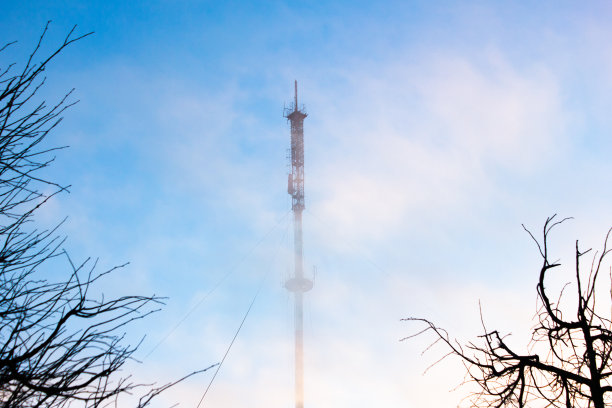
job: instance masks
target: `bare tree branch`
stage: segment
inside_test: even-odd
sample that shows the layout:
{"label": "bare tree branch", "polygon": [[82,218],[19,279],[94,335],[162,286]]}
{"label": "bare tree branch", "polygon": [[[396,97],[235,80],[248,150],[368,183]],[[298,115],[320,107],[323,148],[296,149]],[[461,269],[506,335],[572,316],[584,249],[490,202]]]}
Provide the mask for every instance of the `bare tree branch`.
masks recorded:
{"label": "bare tree branch", "polygon": [[[456,341],[452,341],[447,332],[425,318],[409,318],[405,320],[424,324],[424,328],[402,340],[424,335],[429,332],[434,334],[434,343],[441,341],[446,345],[449,354],[458,357],[464,362],[469,375],[482,391],[471,396],[470,405],[476,407],[525,407],[540,401],[544,406],[557,407],[586,407],[603,408],[612,403],[612,315],[603,316],[602,311],[596,307],[597,279],[606,262],[609,253],[608,242],[612,229],[608,230],[602,251],[594,254],[585,284],[581,267],[581,258],[591,250],[581,251],[577,241],[575,250],[576,309],[575,316],[564,317],[560,304],[565,285],[560,292],[556,303],[551,302],[545,284],[547,273],[561,264],[549,260],[548,237],[553,228],[569,219],[555,220],[555,215],[546,220],[540,241],[523,226],[535,243],[543,260],[536,287],[540,306],[535,316],[536,324],[532,330],[532,341],[526,354],[513,350],[505,341],[505,337],[495,330],[489,331],[481,320],[484,334],[479,337],[479,341],[462,346]],[[612,270],[610,274],[612,284]]]}
{"label": "bare tree branch", "polygon": [[[96,262],[89,259],[76,265],[61,247],[65,241],[56,234],[61,222],[54,228],[42,231],[35,226],[34,217],[37,210],[57,194],[69,188],[46,178],[42,171],[54,161],[54,153],[63,147],[43,147],[43,141],[62,119],[61,115],[78,101],[71,101],[72,90],[52,105],[37,100],[37,93],[45,83],[44,72],[49,63],[68,46],[92,34],[77,35],[75,25],[56,49],[36,63],[48,28],[48,22],[25,64],[20,70],[12,63],[0,69],[0,403],[4,408],[43,407],[68,407],[75,403],[84,407],[99,407],[115,403],[120,395],[131,392],[142,386],[120,372],[125,363],[132,358],[139,344],[132,346],[125,341],[127,326],[134,321],[145,318],[159,309],[164,299],[157,296],[132,295],[108,299],[102,294],[96,295],[96,285],[106,276],[124,265],[100,272],[96,270]],[[158,387],[148,386],[137,407],[145,407],[156,395],[205,369],[193,372],[175,382]],[[67,268],[63,280],[50,281],[40,270],[49,265],[52,259]],[[10,42],[0,48],[0,53],[16,43]]]}

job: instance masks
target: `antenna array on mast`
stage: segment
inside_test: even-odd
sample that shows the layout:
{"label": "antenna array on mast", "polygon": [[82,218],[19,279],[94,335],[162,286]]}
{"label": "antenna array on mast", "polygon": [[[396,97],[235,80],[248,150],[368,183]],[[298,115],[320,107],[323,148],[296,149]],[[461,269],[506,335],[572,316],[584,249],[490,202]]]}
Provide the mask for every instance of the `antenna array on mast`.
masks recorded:
{"label": "antenna array on mast", "polygon": [[304,109],[298,107],[297,81],[295,81],[294,103],[285,109],[284,116],[290,121],[291,129],[291,172],[288,176],[288,192],[292,198],[292,209],[294,216],[294,276],[285,282],[285,288],[294,293],[295,346],[295,408],[303,408],[304,404],[303,367],[303,294],[313,288],[313,282],[304,277],[303,270],[302,213],[305,207],[304,192],[304,149],[303,122],[307,115]]}

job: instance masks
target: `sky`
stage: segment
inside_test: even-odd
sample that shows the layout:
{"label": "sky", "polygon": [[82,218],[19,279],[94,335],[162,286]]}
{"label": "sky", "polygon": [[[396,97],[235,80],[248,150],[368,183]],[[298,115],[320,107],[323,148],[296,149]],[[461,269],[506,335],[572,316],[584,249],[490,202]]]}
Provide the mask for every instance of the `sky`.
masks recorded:
{"label": "sky", "polygon": [[[60,232],[68,238],[64,246],[74,259],[98,258],[100,270],[130,261],[100,287],[107,295],[154,294],[167,297],[164,309],[132,327],[128,337],[134,342],[146,335],[133,363],[125,369],[140,382],[167,382],[220,361],[255,295],[255,303],[201,406],[208,407],[288,407],[293,405],[292,298],[282,285],[292,271],[291,202],[287,191],[289,125],[281,113],[293,96],[293,81],[298,80],[300,104],[305,104],[305,164],[304,261],[307,274],[314,277],[314,289],[305,295],[305,406],[310,407],[422,407],[457,406],[469,392],[460,361],[449,359],[429,368],[445,351],[436,347],[422,354],[433,337],[399,341],[421,329],[401,318],[429,317],[463,342],[481,334],[479,304],[487,326],[513,333],[517,345],[525,346],[536,305],[535,284],[542,259],[522,224],[538,236],[547,216],[574,217],[556,229],[551,240],[553,255],[568,267],[550,280],[553,289],[570,279],[576,238],[584,248],[600,248],[611,221],[612,130],[612,6],[606,1],[577,2],[329,1],[34,1],[4,3],[0,23],[2,42],[19,41],[2,55],[2,63],[23,63],[48,20],[52,20],[42,52],[55,48],[75,23],[77,34],[95,33],[67,48],[47,70],[48,81],[39,96],[54,102],[73,87],[75,104],[49,138],[51,144],[71,146],[59,154],[48,176],[72,187],[41,210],[38,221],[52,225],[68,216]],[[189,379],[158,398],[155,406],[195,407],[211,379],[212,370]]]}

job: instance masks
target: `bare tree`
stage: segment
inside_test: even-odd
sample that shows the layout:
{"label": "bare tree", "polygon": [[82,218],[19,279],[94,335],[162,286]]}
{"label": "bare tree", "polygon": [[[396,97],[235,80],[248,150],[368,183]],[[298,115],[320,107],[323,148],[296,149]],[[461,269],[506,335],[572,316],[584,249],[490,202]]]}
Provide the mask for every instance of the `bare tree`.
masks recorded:
{"label": "bare tree", "polygon": [[[0,69],[0,404],[4,407],[62,407],[74,404],[87,407],[103,406],[114,402],[117,397],[138,387],[129,377],[118,372],[132,356],[137,347],[125,343],[125,326],[154,312],[163,300],[155,296],[127,296],[109,299],[92,294],[100,280],[117,268],[102,272],[95,271],[96,262],[91,260],[75,265],[61,248],[63,240],[57,236],[56,229],[44,230],[37,228],[33,216],[50,198],[68,188],[45,178],[41,171],[53,162],[56,147],[45,147],[45,138],[60,121],[64,111],[76,102],[70,100],[72,90],[51,106],[36,97],[45,81],[44,72],[51,61],[69,45],[91,34],[76,35],[74,27],[57,48],[38,62],[40,50],[48,27],[48,23],[23,68],[11,63]],[[41,272],[54,258],[63,263],[53,262],[53,268],[63,264],[67,268],[65,278],[57,282],[50,281]],[[153,397],[174,384],[167,384],[157,388],[148,387],[138,406],[146,406]],[[0,56],[15,44],[9,43],[0,49]]]}
{"label": "bare tree", "polygon": [[603,408],[612,404],[612,311],[611,307],[612,287],[597,288],[606,267],[608,277],[612,280],[612,270],[605,259],[609,253],[608,242],[612,229],[607,232],[602,251],[595,252],[587,268],[588,274],[582,270],[582,258],[591,250],[581,251],[577,240],[575,250],[575,291],[570,300],[563,297],[567,284],[563,287],[555,301],[547,291],[545,283],[550,271],[561,264],[551,261],[548,242],[551,230],[565,220],[556,220],[554,215],[546,220],[540,242],[526,229],[536,243],[543,260],[537,285],[537,312],[529,346],[524,353],[514,349],[508,344],[508,337],[495,330],[487,330],[483,322],[484,334],[476,341],[464,345],[449,336],[447,332],[427,319],[417,318],[404,319],[423,323],[426,328],[406,339],[429,332],[434,334],[437,342],[443,343],[449,352],[445,356],[458,356],[465,364],[469,379],[479,386],[480,392],[472,395],[471,406],[499,407],[513,406],[582,407]]}

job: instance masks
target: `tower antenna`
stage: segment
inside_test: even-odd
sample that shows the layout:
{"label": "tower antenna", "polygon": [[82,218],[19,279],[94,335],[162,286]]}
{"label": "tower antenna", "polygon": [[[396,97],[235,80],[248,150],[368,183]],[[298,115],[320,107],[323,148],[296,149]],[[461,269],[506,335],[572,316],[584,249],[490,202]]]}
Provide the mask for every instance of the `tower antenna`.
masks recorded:
{"label": "tower antenna", "polygon": [[295,408],[303,408],[304,404],[303,363],[303,294],[312,289],[313,285],[312,281],[304,277],[303,266],[302,213],[305,207],[304,200],[304,147],[303,122],[307,115],[304,111],[299,110],[297,100],[297,80],[295,80],[294,104],[284,111],[284,116],[290,121],[291,133],[291,172],[288,176],[288,192],[292,198],[292,208],[294,224],[294,276],[285,282],[285,288],[294,294],[294,317],[295,339]]}

